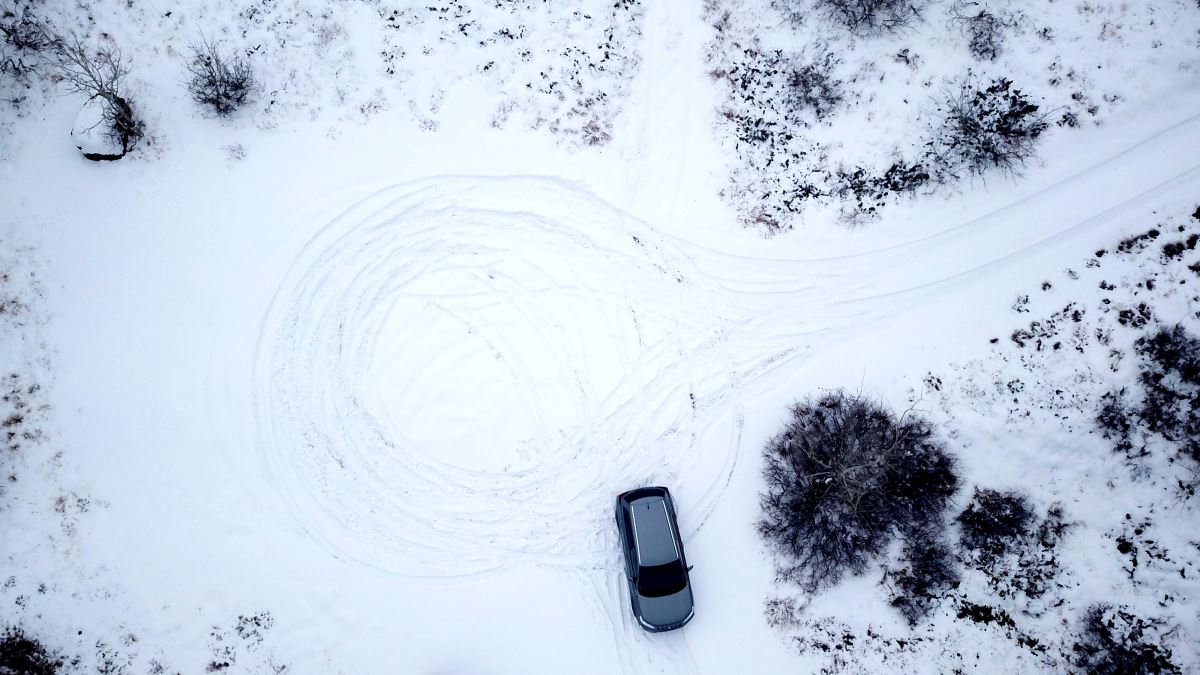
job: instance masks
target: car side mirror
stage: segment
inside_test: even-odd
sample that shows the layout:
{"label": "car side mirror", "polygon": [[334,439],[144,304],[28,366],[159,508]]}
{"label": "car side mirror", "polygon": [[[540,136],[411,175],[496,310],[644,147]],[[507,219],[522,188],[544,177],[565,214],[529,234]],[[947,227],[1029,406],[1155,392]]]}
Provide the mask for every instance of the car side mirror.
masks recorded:
{"label": "car side mirror", "polygon": [[687,571],[689,572],[693,569],[694,565],[690,565],[687,567]]}

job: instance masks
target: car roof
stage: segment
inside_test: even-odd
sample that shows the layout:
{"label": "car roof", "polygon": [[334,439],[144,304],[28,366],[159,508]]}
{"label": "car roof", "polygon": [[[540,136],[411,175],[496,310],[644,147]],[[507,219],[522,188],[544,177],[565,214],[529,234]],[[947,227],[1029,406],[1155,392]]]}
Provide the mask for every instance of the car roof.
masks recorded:
{"label": "car roof", "polygon": [[644,486],[627,491],[618,495],[618,499],[627,505],[633,501],[640,498],[653,496],[664,497],[669,494],[667,488],[659,486]]}
{"label": "car roof", "polygon": [[665,499],[661,496],[649,496],[630,501],[630,512],[640,566],[661,565],[679,560],[680,556],[672,529]]}

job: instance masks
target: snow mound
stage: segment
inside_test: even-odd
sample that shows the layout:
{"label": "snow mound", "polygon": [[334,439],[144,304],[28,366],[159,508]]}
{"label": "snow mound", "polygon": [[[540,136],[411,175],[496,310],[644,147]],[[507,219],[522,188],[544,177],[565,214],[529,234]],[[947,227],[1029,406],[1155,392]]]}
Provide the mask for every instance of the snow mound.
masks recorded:
{"label": "snow mound", "polygon": [[99,97],[93,97],[88,100],[79,111],[72,129],[71,136],[73,141],[85,158],[95,161],[116,160],[124,156],[126,152],[114,138],[105,116],[105,101]]}

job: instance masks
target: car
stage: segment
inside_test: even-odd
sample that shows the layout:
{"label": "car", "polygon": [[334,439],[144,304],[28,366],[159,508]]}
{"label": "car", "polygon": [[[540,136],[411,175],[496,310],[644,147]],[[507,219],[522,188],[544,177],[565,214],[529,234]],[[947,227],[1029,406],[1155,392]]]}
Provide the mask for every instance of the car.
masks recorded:
{"label": "car", "polygon": [[680,628],[689,622],[694,614],[694,603],[689,574],[691,567],[687,564],[670,490],[664,487],[654,486],[639,488],[622,493],[616,497],[616,521],[633,614],[640,625],[649,632],[662,632]]}

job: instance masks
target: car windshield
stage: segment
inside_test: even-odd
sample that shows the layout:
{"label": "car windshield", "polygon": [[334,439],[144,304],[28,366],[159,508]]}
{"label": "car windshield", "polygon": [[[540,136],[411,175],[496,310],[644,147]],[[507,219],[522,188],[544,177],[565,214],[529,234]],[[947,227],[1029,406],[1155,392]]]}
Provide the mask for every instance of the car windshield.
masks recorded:
{"label": "car windshield", "polygon": [[637,584],[638,593],[647,597],[660,597],[670,595],[681,591],[685,586],[685,579],[683,567],[680,559],[666,564],[641,567],[639,572]]}

